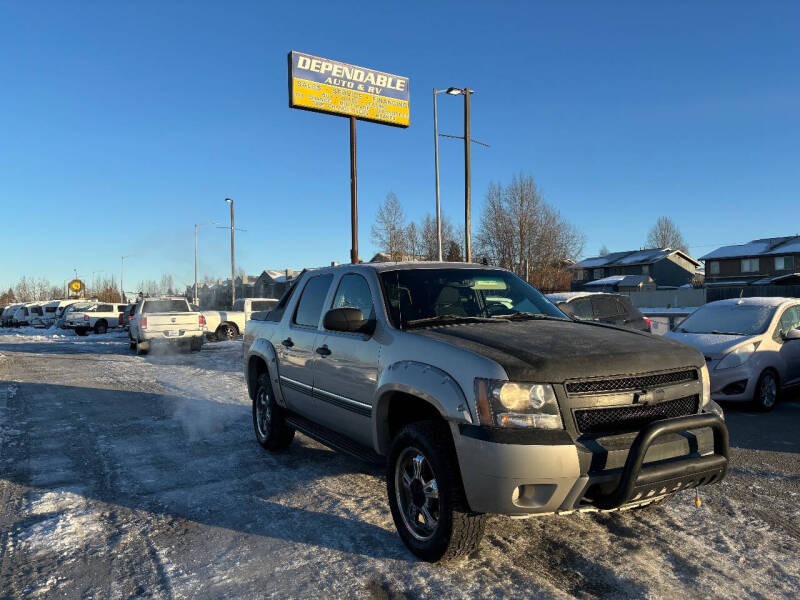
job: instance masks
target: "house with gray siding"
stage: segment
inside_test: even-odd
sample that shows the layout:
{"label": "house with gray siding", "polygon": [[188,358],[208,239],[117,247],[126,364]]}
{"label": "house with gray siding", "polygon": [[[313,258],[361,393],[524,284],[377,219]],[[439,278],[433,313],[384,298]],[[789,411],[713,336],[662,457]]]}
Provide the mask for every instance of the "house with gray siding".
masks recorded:
{"label": "house with gray siding", "polygon": [[705,263],[706,285],[710,287],[721,286],[737,287],[756,285],[794,285],[800,283],[800,235],[758,239],[745,244],[733,245],[720,247],[701,258]]}
{"label": "house with gray siding", "polygon": [[619,282],[624,280],[619,276],[640,276],[636,280],[638,286],[667,288],[676,287],[692,283],[697,269],[701,263],[682,251],[668,248],[654,248],[648,249],[610,253],[604,256],[586,258],[569,267],[572,274],[571,290],[576,291],[593,290],[592,282],[619,277]]}

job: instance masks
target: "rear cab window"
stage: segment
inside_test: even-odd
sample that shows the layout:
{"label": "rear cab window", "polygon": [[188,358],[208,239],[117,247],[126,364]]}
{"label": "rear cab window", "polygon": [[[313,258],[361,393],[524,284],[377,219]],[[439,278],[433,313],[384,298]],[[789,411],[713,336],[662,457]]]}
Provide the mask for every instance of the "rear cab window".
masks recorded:
{"label": "rear cab window", "polygon": [[188,304],[185,300],[146,300],[143,305],[141,313],[165,313],[190,312]]}
{"label": "rear cab window", "polygon": [[293,323],[302,327],[314,328],[318,327],[325,299],[332,281],[332,275],[328,274],[326,275],[321,275],[310,278],[303,290],[295,312]]}

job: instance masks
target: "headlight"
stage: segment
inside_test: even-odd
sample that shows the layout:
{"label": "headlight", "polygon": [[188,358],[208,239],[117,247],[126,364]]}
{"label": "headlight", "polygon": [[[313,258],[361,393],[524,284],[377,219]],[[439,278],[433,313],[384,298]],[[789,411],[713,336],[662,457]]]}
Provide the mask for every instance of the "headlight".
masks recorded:
{"label": "headlight", "polygon": [[718,369],[727,369],[737,367],[746,362],[756,350],[757,345],[753,343],[749,343],[739,347],[725,355],[715,368]]}
{"label": "headlight", "polygon": [[554,390],[550,384],[536,384],[480,379],[476,379],[475,389],[478,413],[481,425],[505,427],[522,427],[548,429],[563,429],[563,423]]}
{"label": "headlight", "polygon": [[710,402],[711,397],[710,384],[710,377],[708,369],[704,363],[700,370],[700,376],[702,387],[701,407],[705,407],[708,402]]}

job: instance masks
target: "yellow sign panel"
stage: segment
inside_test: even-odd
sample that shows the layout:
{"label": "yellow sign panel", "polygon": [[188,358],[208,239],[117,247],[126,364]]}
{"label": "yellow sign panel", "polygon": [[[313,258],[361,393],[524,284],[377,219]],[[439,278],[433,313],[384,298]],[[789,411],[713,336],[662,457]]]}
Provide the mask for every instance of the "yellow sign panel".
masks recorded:
{"label": "yellow sign panel", "polygon": [[289,56],[290,74],[290,107],[298,108],[351,117],[401,127],[408,127],[410,123],[409,83],[408,78],[292,51]]}
{"label": "yellow sign panel", "polygon": [[84,289],[84,285],[82,281],[77,279],[70,281],[68,285],[69,289],[74,292],[79,292],[83,290]]}

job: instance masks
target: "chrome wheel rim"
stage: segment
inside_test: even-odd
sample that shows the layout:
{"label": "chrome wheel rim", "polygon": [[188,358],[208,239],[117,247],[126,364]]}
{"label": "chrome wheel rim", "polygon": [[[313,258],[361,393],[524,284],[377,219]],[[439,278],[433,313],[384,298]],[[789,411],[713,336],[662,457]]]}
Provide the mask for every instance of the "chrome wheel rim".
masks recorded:
{"label": "chrome wheel rim", "polygon": [[433,537],[437,529],[440,517],[440,508],[438,488],[435,474],[430,463],[421,451],[413,447],[408,447],[399,455],[395,468],[395,491],[397,503],[405,526],[411,535],[419,541],[426,541]]}
{"label": "chrome wheel rim", "polygon": [[265,439],[269,437],[269,431],[271,420],[271,409],[270,396],[266,389],[263,387],[259,389],[256,400],[256,419],[259,435]]}
{"label": "chrome wheel rim", "polygon": [[229,340],[233,339],[235,336],[234,332],[233,327],[229,326],[226,326],[224,331],[225,337]]}
{"label": "chrome wheel rim", "polygon": [[771,375],[766,375],[762,380],[760,388],[761,401],[762,405],[768,408],[773,406],[775,404],[777,396],[777,384],[775,378]]}

